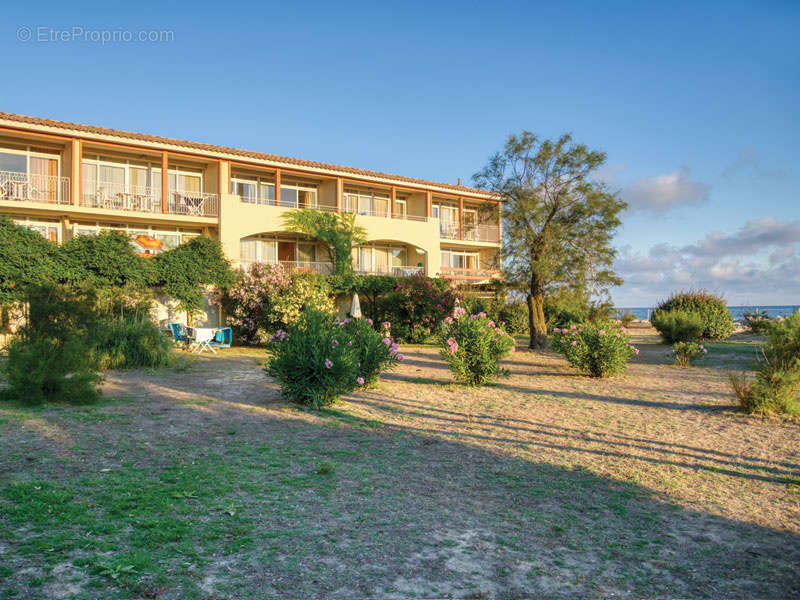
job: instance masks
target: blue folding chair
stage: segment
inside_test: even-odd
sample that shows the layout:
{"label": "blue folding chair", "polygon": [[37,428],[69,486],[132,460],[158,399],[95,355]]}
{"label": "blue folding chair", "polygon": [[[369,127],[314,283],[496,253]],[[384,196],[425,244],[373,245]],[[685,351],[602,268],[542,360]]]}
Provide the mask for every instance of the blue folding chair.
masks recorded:
{"label": "blue folding chair", "polygon": [[221,348],[230,348],[232,343],[232,331],[231,327],[224,327],[218,329],[215,334],[213,340],[209,342],[209,345],[214,347]]}
{"label": "blue folding chair", "polygon": [[167,326],[172,333],[173,339],[175,342],[188,343],[188,335],[187,326],[183,324],[177,323],[172,323]]}

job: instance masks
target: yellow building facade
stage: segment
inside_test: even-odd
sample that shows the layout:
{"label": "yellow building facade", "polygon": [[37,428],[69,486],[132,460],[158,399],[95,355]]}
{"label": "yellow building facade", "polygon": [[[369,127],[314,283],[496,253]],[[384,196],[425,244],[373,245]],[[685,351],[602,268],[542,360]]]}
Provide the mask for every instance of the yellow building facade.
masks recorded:
{"label": "yellow building facade", "polygon": [[418,273],[452,278],[456,283],[482,284],[499,277],[499,252],[502,236],[499,201],[489,193],[472,188],[213,145],[0,112],[0,213],[58,243],[106,230],[120,230],[129,234],[136,249],[146,255],[169,249],[199,234],[219,239],[227,256],[236,265],[244,267],[256,262],[279,263],[291,271],[331,272],[327,249],[317,241],[284,231],[282,215],[297,208],[354,213],[367,234],[368,243],[353,249],[353,266],[357,273],[403,275]]}

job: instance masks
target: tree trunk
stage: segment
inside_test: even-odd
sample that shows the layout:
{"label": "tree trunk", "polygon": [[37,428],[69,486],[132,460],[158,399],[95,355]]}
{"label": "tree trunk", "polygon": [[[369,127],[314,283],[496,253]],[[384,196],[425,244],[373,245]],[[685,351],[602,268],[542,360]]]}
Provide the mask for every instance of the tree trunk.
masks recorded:
{"label": "tree trunk", "polygon": [[547,340],[547,328],[543,308],[544,292],[534,276],[531,281],[531,287],[530,292],[527,296],[527,300],[529,317],[530,349],[540,349],[545,347]]}

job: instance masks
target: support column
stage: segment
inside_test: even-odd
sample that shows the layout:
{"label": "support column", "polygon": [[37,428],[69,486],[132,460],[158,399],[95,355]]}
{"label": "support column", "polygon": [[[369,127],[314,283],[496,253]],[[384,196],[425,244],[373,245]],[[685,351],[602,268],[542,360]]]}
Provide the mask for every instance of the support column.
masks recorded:
{"label": "support column", "polygon": [[168,175],[168,153],[164,150],[162,153],[161,182],[161,205],[162,213],[166,215],[169,211],[169,193],[168,184],[169,180]]}
{"label": "support column", "polygon": [[432,192],[428,191],[426,194],[426,218],[430,218],[432,215]]}
{"label": "support column", "polygon": [[336,192],[335,190],[336,198],[336,208],[337,212],[342,210],[342,179],[341,177],[337,177],[336,182]]}
{"label": "support column", "polygon": [[396,210],[396,188],[395,186],[391,186],[391,218],[395,218]]}
{"label": "support column", "polygon": [[221,200],[223,195],[228,194],[230,189],[230,161],[220,160],[218,164],[218,194]]}
{"label": "support column", "polygon": [[459,239],[463,241],[463,198],[459,197],[459,208],[458,212],[459,228]]}
{"label": "support column", "polygon": [[502,242],[501,218],[501,206],[499,202],[498,202],[496,206],[497,208],[497,222],[498,238],[498,242]]}
{"label": "support column", "polygon": [[281,187],[281,170],[276,168],[275,173],[275,205],[280,207],[281,193],[280,194]]}
{"label": "support column", "polygon": [[61,244],[65,243],[69,241],[70,225],[70,220],[69,216],[65,215],[60,218],[61,232]]}
{"label": "support column", "polygon": [[71,185],[70,190],[71,194],[71,204],[75,206],[79,206],[82,190],[82,183],[81,179],[82,171],[82,142],[78,139],[73,139],[71,146]]}

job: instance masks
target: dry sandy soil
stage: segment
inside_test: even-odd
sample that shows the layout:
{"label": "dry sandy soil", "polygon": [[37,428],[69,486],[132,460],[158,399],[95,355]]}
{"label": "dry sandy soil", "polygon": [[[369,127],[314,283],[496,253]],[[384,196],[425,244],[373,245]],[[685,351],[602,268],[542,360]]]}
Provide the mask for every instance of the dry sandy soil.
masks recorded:
{"label": "dry sandy soil", "polygon": [[641,352],[622,377],[598,381],[578,375],[553,353],[519,350],[505,362],[512,376],[484,389],[456,386],[434,348],[406,349],[406,361],[375,389],[354,393],[329,409],[312,413],[286,404],[259,366],[261,351],[237,350],[200,358],[191,369],[109,373],[105,386],[108,401],[96,407],[0,408],[0,596],[16,598],[357,598],[800,598],[800,425],[795,421],[748,417],[736,411],[727,381],[728,368],[744,368],[753,353],[746,336],[730,344],[714,344],[706,367],[674,368],[650,329],[635,330]]}

